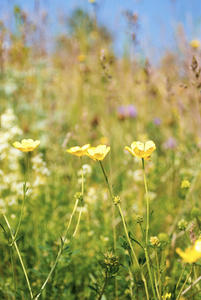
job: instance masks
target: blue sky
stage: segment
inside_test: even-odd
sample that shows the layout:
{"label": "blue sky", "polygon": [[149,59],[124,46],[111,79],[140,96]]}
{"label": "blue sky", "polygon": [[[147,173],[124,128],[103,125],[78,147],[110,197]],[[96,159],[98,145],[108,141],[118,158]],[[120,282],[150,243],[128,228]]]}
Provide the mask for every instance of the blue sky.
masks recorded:
{"label": "blue sky", "polygon": [[[123,11],[128,10],[138,13],[139,21],[139,25],[138,38],[139,44],[136,51],[141,52],[146,56],[151,56],[160,57],[165,50],[170,49],[176,50],[178,37],[176,33],[180,23],[183,26],[186,36],[189,41],[193,39],[201,39],[201,0],[96,0],[99,5],[98,16],[98,22],[105,24],[111,31],[114,37],[116,54],[120,55],[123,53],[125,45],[128,40],[127,29],[127,24],[123,15]],[[87,0],[4,0],[0,0],[0,16],[11,23],[12,8],[15,4],[20,6],[27,11],[34,15],[34,5],[38,4],[41,11],[46,10],[48,11],[50,31],[53,36],[62,30],[58,21],[58,16],[70,14],[74,8],[81,7],[93,14],[93,5]]]}

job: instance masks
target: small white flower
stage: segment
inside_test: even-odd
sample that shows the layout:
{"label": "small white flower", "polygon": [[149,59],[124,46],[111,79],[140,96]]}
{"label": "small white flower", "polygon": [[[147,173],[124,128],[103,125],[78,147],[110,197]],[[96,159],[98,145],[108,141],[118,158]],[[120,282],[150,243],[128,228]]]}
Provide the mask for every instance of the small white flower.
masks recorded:
{"label": "small white flower", "polygon": [[7,129],[11,128],[12,127],[14,122],[15,122],[17,118],[14,114],[12,109],[7,109],[5,113],[1,115],[1,124],[2,128]]}
{"label": "small white flower", "polygon": [[77,173],[78,176],[82,176],[82,170],[83,168],[83,174],[84,176],[88,176],[92,173],[92,169],[90,165],[86,164],[85,163],[82,167]]}

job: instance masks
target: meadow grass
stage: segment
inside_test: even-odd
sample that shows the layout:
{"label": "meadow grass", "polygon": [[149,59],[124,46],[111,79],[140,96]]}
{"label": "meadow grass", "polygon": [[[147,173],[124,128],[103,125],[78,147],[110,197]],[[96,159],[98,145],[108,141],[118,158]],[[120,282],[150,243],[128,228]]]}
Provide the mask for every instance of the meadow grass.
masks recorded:
{"label": "meadow grass", "polygon": [[[11,32],[1,23],[0,39],[1,44],[9,38],[10,47],[1,47],[0,58],[0,110],[1,118],[0,141],[0,227],[0,299],[109,299],[176,299],[200,299],[201,283],[200,259],[201,255],[200,236],[201,225],[200,188],[200,173],[201,169],[200,154],[201,141],[200,96],[200,63],[201,53],[198,44],[186,44],[178,54],[166,53],[157,67],[146,61],[141,63],[125,54],[121,59],[113,54],[111,39],[95,21],[84,16],[91,31],[90,36],[84,27],[74,28],[72,35],[58,35],[55,49],[50,53],[37,43],[37,26],[34,31],[28,15],[15,8],[16,32]],[[149,155],[141,156],[127,152],[125,147],[136,141],[144,142],[152,140],[157,148]],[[14,142],[29,138],[40,141],[40,145],[24,153],[13,146]],[[94,147],[105,145],[101,153],[96,154],[91,150],[81,149],[81,160],[73,151],[65,152],[75,146],[81,147],[88,144]],[[150,156],[150,161],[145,160]]]}

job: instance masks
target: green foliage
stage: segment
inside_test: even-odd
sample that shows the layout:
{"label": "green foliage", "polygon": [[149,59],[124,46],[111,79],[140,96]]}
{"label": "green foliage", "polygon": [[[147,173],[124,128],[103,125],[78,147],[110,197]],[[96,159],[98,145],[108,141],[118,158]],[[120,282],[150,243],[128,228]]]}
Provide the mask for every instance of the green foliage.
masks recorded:
{"label": "green foliage", "polygon": [[[199,299],[200,282],[195,283],[200,274],[200,265],[199,261],[184,266],[175,250],[179,247],[183,250],[192,245],[200,235],[200,173],[201,169],[200,156],[200,50],[188,49],[188,56],[184,53],[165,55],[159,65],[153,69],[150,62],[139,63],[128,56],[121,58],[115,57],[111,47],[112,39],[107,29],[97,24],[96,19],[79,9],[75,10],[68,20],[71,35],[58,35],[54,53],[46,53],[45,48],[35,43],[39,29],[19,7],[15,7],[16,32],[12,33],[1,22],[0,31],[1,46],[9,35],[11,44],[9,48],[1,47],[0,56],[0,111],[1,119],[0,140],[0,247],[0,299],[30,299],[30,291],[12,238],[16,233],[23,201],[23,190],[26,195],[21,224],[16,239],[35,299],[39,293],[55,262],[55,266],[39,299],[99,299],[130,299],[147,299],[141,274],[141,270],[147,281],[151,300],[153,296],[145,254],[147,217],[146,212],[146,201],[141,160],[123,151],[134,141],[154,140],[157,149],[145,165],[150,207],[149,238],[158,237],[158,243],[154,245],[148,244],[148,253],[156,294],[164,295],[172,293],[171,299],[179,299],[181,288],[186,298]],[[116,206],[112,203],[99,164],[84,155],[82,160],[66,152],[67,148],[88,144],[94,145],[107,144],[112,148],[103,163],[113,195],[120,195],[115,197]],[[40,139],[41,145],[30,154],[27,185],[23,184],[26,167],[24,153],[14,149],[13,143],[24,138]],[[132,248],[128,242],[117,207],[120,200]],[[82,164],[86,165],[84,176],[84,193],[82,193]],[[190,183],[189,189],[181,189],[181,183],[186,180]],[[132,253],[134,247],[139,266],[137,266]],[[3,214],[8,218],[10,229]]]}

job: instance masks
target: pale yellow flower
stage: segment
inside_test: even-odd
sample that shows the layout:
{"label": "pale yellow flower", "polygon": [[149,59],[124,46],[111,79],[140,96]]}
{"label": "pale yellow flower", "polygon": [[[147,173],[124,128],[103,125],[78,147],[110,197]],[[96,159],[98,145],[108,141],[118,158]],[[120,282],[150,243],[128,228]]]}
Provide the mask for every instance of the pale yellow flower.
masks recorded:
{"label": "pale yellow flower", "polygon": [[38,146],[41,142],[38,140],[34,141],[33,139],[23,139],[20,144],[20,142],[14,142],[13,145],[14,147],[23,152],[30,152],[37,148]]}
{"label": "pale yellow flower", "polygon": [[96,147],[92,147],[87,150],[87,155],[91,158],[96,161],[102,161],[106,156],[110,150],[112,148],[105,146],[107,145],[100,145]]}
{"label": "pale yellow flower", "polygon": [[181,188],[183,189],[186,188],[190,188],[190,182],[187,180],[183,180],[181,184]]}
{"label": "pale yellow flower", "polygon": [[198,40],[192,40],[190,43],[191,47],[195,49],[198,48],[200,48],[200,41]]}
{"label": "pale yellow flower", "polygon": [[151,154],[156,148],[155,143],[153,141],[149,141],[145,143],[145,144],[138,141],[139,142],[134,142],[131,144],[131,148],[130,148],[127,146],[124,148],[134,156],[140,158],[144,158],[145,160],[149,160]]}
{"label": "pale yellow flower", "polygon": [[163,297],[163,299],[170,299],[171,297],[171,293],[166,293]]}
{"label": "pale yellow flower", "polygon": [[150,242],[152,246],[156,246],[159,244],[159,240],[158,237],[154,236],[152,237],[150,237]]}
{"label": "pale yellow flower", "polygon": [[87,154],[87,150],[90,146],[90,144],[87,144],[82,147],[77,146],[73,147],[69,148],[71,149],[66,150],[67,152],[76,156],[80,156],[79,157]]}
{"label": "pale yellow flower", "polygon": [[176,251],[182,258],[184,262],[189,263],[193,263],[197,261],[197,260],[201,258],[201,239],[197,239],[199,240],[196,240],[195,244],[189,248],[188,248],[184,251],[183,251],[179,248],[176,249]]}

